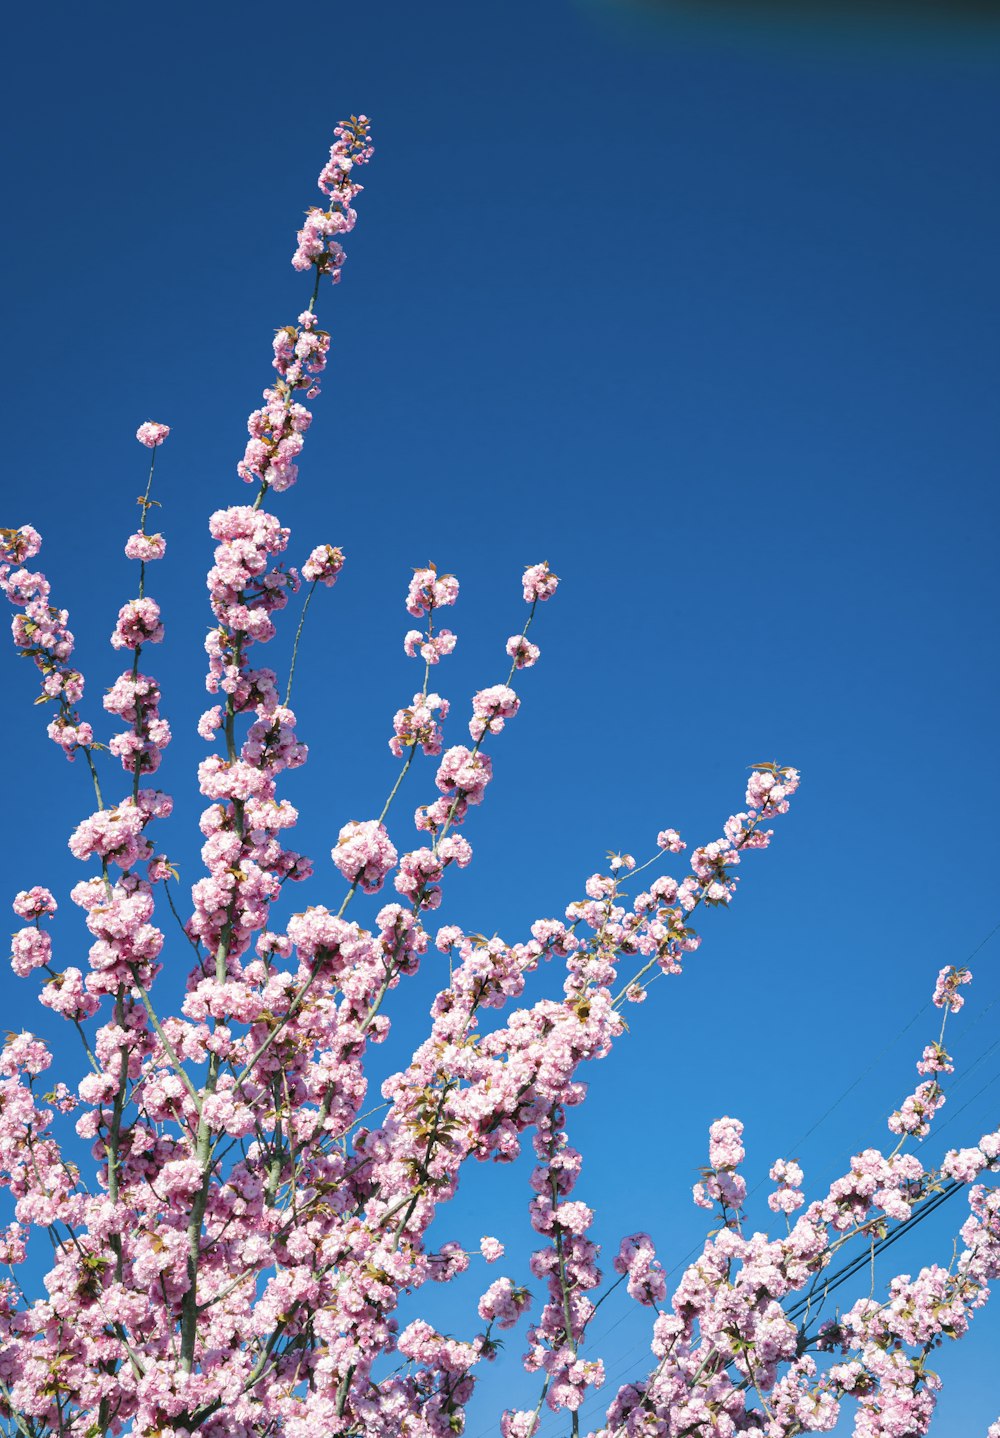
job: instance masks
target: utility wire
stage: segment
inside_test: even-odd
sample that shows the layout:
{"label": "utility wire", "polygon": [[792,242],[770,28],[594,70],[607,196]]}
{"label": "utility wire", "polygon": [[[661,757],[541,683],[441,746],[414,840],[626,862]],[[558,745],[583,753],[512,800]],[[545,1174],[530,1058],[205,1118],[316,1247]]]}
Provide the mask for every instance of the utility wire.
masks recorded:
{"label": "utility wire", "polygon": [[967,1109],[984,1093],[1000,1079],[1000,1072],[998,1072],[981,1087],[936,1130],[938,1135],[963,1112]]}
{"label": "utility wire", "polygon": [[[901,1223],[892,1232],[846,1264],[818,1288],[797,1301],[786,1313],[789,1321],[798,1322],[815,1302],[824,1303],[829,1294],[867,1267],[888,1248],[941,1207],[957,1192],[967,1185],[956,1181],[927,1200],[917,1213]],[[565,1422],[565,1417],[554,1414],[549,1425],[540,1424],[537,1438],[550,1438]],[[608,1408],[608,1401],[602,1398],[580,1410],[581,1425],[584,1418],[590,1419]],[[609,1383],[620,1377],[630,1363],[649,1350],[647,1346],[637,1351],[613,1372],[605,1376]]]}
{"label": "utility wire", "polygon": [[[957,1183],[941,1192],[874,1246],[853,1260],[821,1287],[822,1298],[867,1266],[888,1247],[936,1209],[964,1184]],[[797,1140],[785,1148],[793,1153],[812,1136],[842,1103],[871,1073],[932,1005],[928,999],[883,1047],[869,1064],[840,1094]],[[619,1365],[614,1373],[606,1375],[608,1380],[617,1377],[649,1350],[647,1344],[628,1355],[621,1355],[613,1361]],[[1000,1072],[934,1130],[936,1136],[1000,1078]],[[956,967],[965,967],[1000,931],[999,921]],[[700,1242],[693,1247],[664,1274],[668,1280],[702,1250],[704,1245]],[[537,1438],[547,1438],[566,1421],[562,1416],[552,1415],[552,1421],[547,1428],[545,1417],[540,1420]],[[984,1050],[951,1086],[953,1090],[990,1053],[1000,1045],[999,1039]],[[966,1033],[976,1027],[999,1002],[1000,998],[993,998],[966,1028]],[[595,1336],[604,1339],[630,1317],[632,1311],[628,1307],[608,1329]],[[815,1294],[808,1300],[799,1300],[787,1314],[793,1320],[799,1307],[803,1313],[816,1298]],[[492,1425],[479,1431],[473,1438],[487,1438],[494,1431]],[[586,1406],[594,1414],[607,1406],[601,1398],[596,1407]],[[746,1196],[751,1198],[766,1182],[762,1179]],[[580,1418],[584,1417],[586,1408],[580,1408]]]}
{"label": "utility wire", "polygon": [[790,1321],[796,1321],[804,1315],[818,1297],[825,1302],[826,1296],[840,1286],[860,1270],[867,1267],[889,1247],[925,1219],[965,1185],[958,1181],[953,1181],[950,1185],[929,1197],[918,1211],[902,1222],[883,1238],[875,1241],[869,1249],[853,1258],[823,1283],[814,1287],[809,1294],[796,1301],[785,1313]]}
{"label": "utility wire", "polygon": [[[786,1147],[788,1152],[794,1152],[813,1134],[840,1105],[874,1070],[883,1059],[931,1006],[931,1000],[926,1000],[911,1018],[879,1052],[867,1067],[842,1092],[825,1111],[805,1132],[802,1136]],[[965,967],[1000,930],[999,920],[985,937],[975,946],[958,967]],[[994,999],[977,1017],[969,1029],[979,1023],[999,1000]],[[752,1197],[763,1185],[763,1179],[747,1196]]]}

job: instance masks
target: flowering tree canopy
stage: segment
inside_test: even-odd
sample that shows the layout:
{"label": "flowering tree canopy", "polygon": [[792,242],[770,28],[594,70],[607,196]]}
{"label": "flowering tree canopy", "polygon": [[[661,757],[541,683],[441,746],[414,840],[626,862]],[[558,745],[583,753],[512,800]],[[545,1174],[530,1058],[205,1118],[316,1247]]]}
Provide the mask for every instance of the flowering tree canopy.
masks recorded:
{"label": "flowering tree canopy", "polygon": [[[603,1270],[572,1125],[590,1064],[627,1039],[626,1012],[698,948],[697,912],[731,904],[745,853],[766,849],[800,782],[794,767],[752,765],[741,808],[691,851],[674,828],[664,828],[644,860],[615,852],[558,917],[542,916],[515,942],[433,923],[451,867],[470,864],[469,829],[493,779],[491,748],[520,710],[522,674],[541,660],[532,625],[560,582],[546,562],[528,564],[521,577],[524,625],[507,639],[497,681],[472,695],[467,741],[445,745],[451,705],[430,683],[457,640],[441,617],[459,598],[459,579],[426,563],[409,580],[403,650],[419,667],[388,739],[399,773],[378,813],[337,825],[327,904],[275,919],[283,888],[312,874],[311,860],[286,845],[298,814],[280,791],[281,774],[307,762],[291,702],[297,645],[316,586],[334,586],[345,561],[340,548],[319,542],[299,565],[286,562],[292,534],[263,504],[293,486],[330,348],[317,311],[323,282],[338,282],[371,142],[363,114],[340,124],[291,262],[312,281],[308,306],[274,336],[273,373],[235,469],[254,497],[210,515],[208,707],[197,729],[212,750],[199,766],[204,872],[185,899],[156,832],[173,803],[153,782],[172,734],[147,653],[165,634],[160,606],[147,592],[147,567],[164,556],[167,540],[152,528],[154,469],[170,427],[148,420],[136,432],[150,459],[139,525],[124,547],[138,567],[137,595],[122,605],[110,641],[127,665],[102,702],[122,727],[99,740],[60,596],[32,565],[42,540],[30,523],[0,531],[2,586],[13,608],[14,646],[38,668],[50,739],[91,778],[97,807],[71,830],[69,849],[88,868],[71,893],[92,940],[83,966],[63,963],[46,928],[58,901],[43,881],[15,896],[11,966],[71,1028],[81,1063],[53,1080],[51,1048],[28,1030],[11,1035],[0,1057],[0,1177],[12,1204],[0,1245],[9,1276],[0,1281],[0,1419],[22,1437],[325,1438],[335,1434],[425,1437],[463,1433],[480,1365],[499,1359],[501,1334],[516,1327],[537,1401],[494,1415],[504,1438],[531,1438],[554,1413],[564,1433],[581,1434],[580,1407],[606,1380],[589,1328],[600,1302],[619,1283],[650,1314],[648,1359],[625,1383],[609,1386],[598,1438],[782,1438],[834,1429],[843,1410],[863,1438],[912,1438],[929,1430],[939,1380],[927,1360],[943,1339],[961,1337],[1000,1269],[1000,1130],[926,1168],[908,1145],[930,1131],[952,1069],[943,1032],[972,975],[946,966],[933,991],[942,1026],[919,1057],[917,1086],[890,1117],[891,1151],[864,1149],[827,1190],[808,1199],[800,1163],[783,1157],[769,1169],[777,1238],[749,1227],[742,1123],[729,1116],[714,1122],[695,1202],[712,1214],[712,1231],[672,1292],[647,1232],[628,1232]],[[419,1316],[419,1289],[503,1260],[503,1244],[487,1234],[473,1253],[440,1232],[466,1162],[508,1163],[529,1145],[536,1159],[527,1200],[537,1244],[528,1273],[483,1276],[477,1312],[456,1307],[447,1333]],[[841,1304],[830,1298],[898,1237],[957,1194],[963,1208],[955,1257]],[[383,1084],[377,1126],[367,1126],[369,1047],[390,1040],[392,1002],[426,958],[447,968],[421,1043]],[[284,680],[256,659],[293,595],[304,594],[290,669]],[[162,1011],[156,985],[168,950],[191,969],[180,1013]],[[398,798],[411,768],[425,773],[409,849]],[[390,894],[367,928],[348,913],[357,892]],[[545,965],[566,971],[558,999],[531,991]],[[44,1294],[32,1285],[43,1252]]]}

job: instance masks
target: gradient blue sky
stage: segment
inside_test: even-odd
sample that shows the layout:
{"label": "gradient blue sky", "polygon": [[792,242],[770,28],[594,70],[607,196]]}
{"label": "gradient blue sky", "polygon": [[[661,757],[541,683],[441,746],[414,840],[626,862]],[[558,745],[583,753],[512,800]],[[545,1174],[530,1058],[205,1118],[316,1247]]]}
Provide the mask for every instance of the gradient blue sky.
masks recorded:
{"label": "gradient blue sky", "polygon": [[[407,574],[429,558],[460,576],[459,649],[434,678],[456,704],[450,742],[461,742],[467,694],[504,676],[502,641],[521,624],[520,567],[546,557],[564,581],[537,626],[544,662],[522,680],[523,711],[493,747],[497,781],[466,831],[477,854],[440,917],[517,940],[535,917],[559,912],[613,846],[644,856],[665,824],[703,843],[741,801],[747,764],[772,757],[801,767],[804,785],[769,854],[750,857],[736,905],[704,922],[705,943],[682,980],[657,985],[626,1042],[592,1074],[591,1103],[570,1128],[588,1156],[578,1195],[598,1208],[601,1241],[647,1227],[672,1266],[704,1229],[687,1199],[712,1118],[731,1112],[746,1121],[752,1186],[776,1156],[797,1154],[819,1187],[860,1147],[887,1141],[884,1117],[907,1093],[936,1015],[921,1010],[941,964],[963,961],[1000,919],[996,881],[996,587],[1000,41],[990,28],[909,22],[709,23],[686,9],[538,0],[276,10],[255,0],[151,7],[106,0],[99,6],[18,7],[7,16],[6,441],[5,523],[32,522],[46,534],[42,562],[71,615],[93,702],[122,666],[105,642],[136,573],[121,554],[144,473],[134,426],[150,416],[175,428],[157,471],[169,557],[149,577],[168,619],[168,642],[151,658],[176,735],[161,777],[185,817],[195,814],[208,510],[248,498],[234,473],[248,412],[269,375],[270,333],[303,308],[303,284],[286,263],[338,115],[373,115],[376,146],[341,288],[322,299],[334,353],[297,488],[274,506],[294,531],[293,558],[328,540],[348,552],[342,583],[319,595],[298,672],[296,707],[313,760],[284,790],[302,809],[298,843],[320,861],[300,906],[340,892],[324,856],[344,820],[376,813],[395,770],[386,746],[391,714],[416,688],[417,668],[401,654]],[[7,656],[7,889],[77,880],[64,838],[90,806],[85,775],[44,742],[30,669]],[[1000,1118],[997,938],[977,956],[969,1004],[952,1026],[959,1080],[931,1151],[971,1142]],[[1000,1411],[994,1365],[999,1315],[987,1312],[961,1349],[945,1353],[937,1438],[975,1438]],[[472,1174],[441,1237],[498,1233],[520,1264],[530,1249],[525,1166]],[[594,1329],[615,1381],[640,1372],[645,1328],[619,1290]],[[519,1385],[514,1339],[504,1371],[487,1375],[467,1432],[476,1436]],[[899,1269],[949,1257],[954,1216],[892,1250]],[[401,1043],[416,1038],[437,976],[430,965],[396,1006]],[[8,1024],[53,1031],[23,981],[1,986]],[[413,841],[408,815],[433,789],[429,764],[413,773],[393,831],[401,847]],[[167,841],[189,881],[199,873],[191,822],[172,820]],[[83,931],[65,902],[58,927],[61,962],[81,962]],[[164,990],[176,992],[186,955],[175,945]],[[465,1287],[471,1304],[488,1280],[481,1268]],[[289,624],[270,661],[287,662]],[[815,1133],[810,1126],[863,1074]]]}

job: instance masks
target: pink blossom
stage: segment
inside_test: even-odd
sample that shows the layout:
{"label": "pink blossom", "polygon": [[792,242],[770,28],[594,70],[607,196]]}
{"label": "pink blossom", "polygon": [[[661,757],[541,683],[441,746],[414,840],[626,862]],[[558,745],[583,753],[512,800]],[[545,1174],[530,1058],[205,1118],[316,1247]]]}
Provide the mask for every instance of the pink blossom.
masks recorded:
{"label": "pink blossom", "polygon": [[533,1438],[538,1430],[539,1420],[537,1415],[534,1411],[524,1410],[505,1410],[500,1421],[500,1431],[503,1438]]}
{"label": "pink blossom", "polygon": [[15,914],[24,919],[33,920],[54,914],[57,909],[57,904],[51,892],[42,886],[33,886],[29,891],[18,891],[11,905]]}
{"label": "pink blossom", "polygon": [[540,651],[539,647],[530,642],[522,635],[513,635],[506,641],[506,652],[513,661],[515,668],[519,669],[531,667],[537,662],[540,656]]}
{"label": "pink blossom", "polygon": [[302,567],[302,577],[310,582],[320,582],[329,587],[333,585],[344,564],[344,556],[342,550],[326,545],[321,545],[313,549]]}
{"label": "pink blossom", "polygon": [[106,860],[111,860],[124,870],[131,869],[139,859],[148,856],[150,845],[142,837],[146,819],[138,806],[129,800],[114,808],[98,811],[79,824],[69,840],[69,847],[75,857],[82,860],[94,855]]}
{"label": "pink blossom", "polygon": [[736,1168],[745,1159],[745,1149],[742,1143],[743,1124],[738,1120],[725,1117],[714,1122],[710,1127],[709,1160],[714,1169]]}
{"label": "pink blossom", "polygon": [[953,966],[946,966],[940,970],[933,997],[934,1004],[952,1013],[958,1012],[964,1004],[964,996],[958,992],[960,986],[971,982],[972,974],[967,968],[957,968]]}
{"label": "pink blossom", "polygon": [[796,791],[799,781],[798,770],[770,765],[756,768],[749,778],[746,794],[747,803],[756,811],[767,817],[787,812],[789,798]]}
{"label": "pink blossom", "polygon": [[949,1151],[942,1162],[942,1173],[948,1177],[967,1184],[974,1182],[986,1166],[987,1160],[980,1147]]}
{"label": "pink blossom", "polygon": [[889,1117],[888,1124],[890,1131],[899,1134],[910,1134],[921,1137],[925,1136],[929,1131],[932,1118],[937,1111],[946,1101],[944,1092],[934,1079],[919,1084],[913,1094],[909,1095],[898,1110]]}
{"label": "pink blossom", "polygon": [[546,562],[526,567],[523,577],[523,592],[525,601],[530,602],[541,600],[546,600],[554,594],[559,582],[558,576],[551,572]]}
{"label": "pink blossom", "polygon": [[389,743],[390,750],[398,757],[402,757],[404,750],[419,745],[427,756],[435,756],[441,753],[443,733],[437,715],[444,721],[449,711],[449,702],[435,693],[421,693],[414,694],[412,705],[396,712],[393,722],[394,734]]}
{"label": "pink blossom", "polygon": [[647,1306],[656,1306],[666,1297],[666,1280],[661,1265],[655,1260],[655,1250],[650,1236],[643,1232],[623,1238],[613,1265],[616,1272],[628,1275],[627,1291],[632,1298]]}
{"label": "pink blossom", "polygon": [[455,604],[459,590],[459,581],[451,574],[439,574],[432,563],[429,567],[416,569],[409,586],[406,602],[407,611],[416,618],[437,608]]}
{"label": "pink blossom", "polygon": [[120,609],[116,629],[111,636],[112,647],[135,649],[145,643],[156,643],[163,640],[164,627],[160,620],[159,606],[152,599],[140,598],[131,601]]}
{"label": "pink blossom", "polygon": [[[479,804],[492,777],[492,764],[489,756],[482,753],[473,754],[465,746],[456,746],[446,751],[439,766],[436,777],[437,787],[446,795],[456,794],[470,804]],[[454,820],[458,821],[457,811]]]}
{"label": "pink blossom", "polygon": [[39,553],[42,543],[41,535],[30,525],[23,525],[15,530],[0,530],[0,556],[4,560],[19,565]]}
{"label": "pink blossom", "polygon": [[916,1066],[918,1072],[922,1074],[937,1073],[954,1073],[954,1066],[951,1062],[948,1054],[940,1043],[934,1043],[925,1047],[921,1059]]}
{"label": "pink blossom", "polygon": [[520,702],[514,691],[505,685],[497,685],[478,691],[473,698],[473,717],[469,726],[471,737],[478,742],[488,733],[497,734],[504,728],[505,721],[516,714],[520,706]]}
{"label": "pink blossom", "polygon": [[35,927],[25,927],[15,932],[12,938],[11,967],[18,976],[25,977],[35,969],[47,965],[51,955],[51,939],[49,934]]}
{"label": "pink blossom", "polygon": [[410,657],[415,657],[418,653],[428,665],[436,664],[444,656],[453,652],[458,639],[451,630],[446,628],[433,635],[427,635],[417,630],[409,630],[404,637],[404,651]]}
{"label": "pink blossom", "polygon": [[801,1187],[803,1180],[803,1172],[798,1162],[779,1159],[772,1166],[769,1172],[770,1179],[779,1185],[778,1189],[768,1196],[768,1206],[775,1212],[791,1213],[804,1204],[805,1200]]}
{"label": "pink blossom", "polygon": [[162,558],[166,549],[166,541],[161,534],[148,535],[140,531],[130,535],[126,542],[124,552],[128,558],[145,562],[149,562]]}
{"label": "pink blossom", "polygon": [[380,890],[387,874],[397,863],[398,855],[383,825],[374,820],[349,822],[340,829],[337,846],[332,850],[333,862],[347,880],[359,883],[366,894]]}
{"label": "pink blossom", "polygon": [[487,1290],[478,1302],[478,1314],[484,1321],[495,1322],[501,1328],[512,1328],[530,1305],[530,1295],[526,1289],[515,1287],[509,1278],[498,1278]]}
{"label": "pink blossom", "polygon": [[136,432],[136,439],[145,446],[151,449],[161,445],[170,432],[169,426],[157,422],[147,421],[140,425]]}

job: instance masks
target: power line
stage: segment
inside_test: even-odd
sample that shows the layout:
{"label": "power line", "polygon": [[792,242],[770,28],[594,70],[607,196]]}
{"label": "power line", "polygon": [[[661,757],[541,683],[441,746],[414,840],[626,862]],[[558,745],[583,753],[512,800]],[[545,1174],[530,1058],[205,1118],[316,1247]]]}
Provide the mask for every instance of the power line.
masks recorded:
{"label": "power line", "polygon": [[[956,1181],[927,1200],[917,1213],[913,1214],[884,1238],[875,1242],[868,1251],[858,1255],[839,1270],[818,1289],[801,1298],[785,1312],[789,1321],[797,1323],[815,1302],[823,1303],[830,1293],[841,1286],[883,1254],[890,1247],[947,1202],[957,1192],[966,1185]],[[550,1438],[566,1420],[554,1414],[553,1420],[547,1427],[540,1423],[537,1438]],[[603,1398],[580,1410],[581,1418],[594,1416],[602,1410],[606,1411],[608,1404]],[[609,1383],[618,1378],[635,1358],[648,1351],[648,1347],[627,1356],[625,1365],[606,1375]]]}
{"label": "power line", "polygon": [[[926,1000],[911,1018],[879,1052],[863,1072],[854,1079],[802,1136],[787,1147],[786,1151],[793,1152],[803,1144],[878,1065],[881,1061],[896,1045],[931,1005],[932,1000]],[[956,967],[965,967],[1000,930],[1000,920],[989,932]],[[978,1016],[970,1028],[979,1023],[999,1000],[994,999]],[[747,1196],[751,1196],[764,1185],[762,1180]]]}
{"label": "power line", "polygon": [[963,1112],[969,1107],[1000,1078],[1000,1071],[979,1089],[935,1131],[938,1135]]}
{"label": "power line", "polygon": [[785,1313],[790,1321],[796,1321],[806,1313],[818,1296],[824,1302],[827,1295],[870,1264],[895,1242],[923,1221],[964,1185],[958,1181],[953,1181],[950,1185],[930,1197],[917,1212],[912,1214],[882,1239],[876,1240],[867,1251],[853,1258],[817,1289],[795,1302]]}
{"label": "power line", "polygon": [[[956,1183],[928,1201],[922,1208],[863,1254],[854,1259],[821,1288],[823,1298],[867,1265],[964,1185]],[[786,1152],[794,1152],[812,1136],[841,1104],[873,1071],[931,1006],[931,1000],[927,1000],[883,1047],[860,1074],[853,1080],[799,1138],[786,1147]],[[617,1365],[615,1372],[605,1374],[608,1382],[622,1374],[635,1361],[650,1351],[648,1344],[611,1360]],[[935,1129],[935,1135],[940,1133],[1000,1077],[1000,1072]],[[965,967],[1000,931],[999,921],[956,967]],[[704,1243],[700,1242],[693,1247],[664,1274],[668,1280],[704,1249]],[[549,1415],[543,1415],[540,1421],[537,1438],[549,1438],[566,1420],[553,1413],[549,1427],[544,1426]],[[952,1090],[979,1065],[986,1056],[1000,1046],[1000,1038],[987,1047],[955,1081]],[[632,1315],[633,1310],[627,1307],[618,1319],[595,1338],[604,1339]],[[966,1032],[976,1027],[999,1002],[1000,998],[993,998],[967,1027]],[[799,1307],[804,1313],[814,1297],[802,1299],[789,1310],[791,1319]],[[591,1415],[607,1407],[601,1398],[595,1407],[587,1405],[580,1410],[581,1419],[589,1407]],[[479,1431],[473,1438],[486,1438],[494,1431],[492,1425]],[[763,1178],[748,1194],[749,1199],[765,1185]]]}

